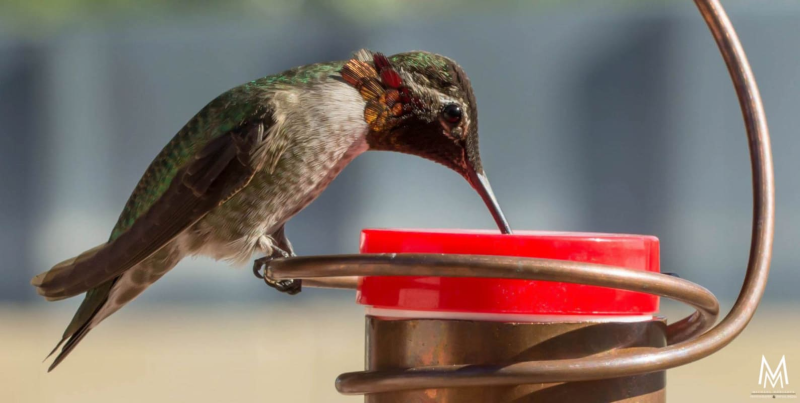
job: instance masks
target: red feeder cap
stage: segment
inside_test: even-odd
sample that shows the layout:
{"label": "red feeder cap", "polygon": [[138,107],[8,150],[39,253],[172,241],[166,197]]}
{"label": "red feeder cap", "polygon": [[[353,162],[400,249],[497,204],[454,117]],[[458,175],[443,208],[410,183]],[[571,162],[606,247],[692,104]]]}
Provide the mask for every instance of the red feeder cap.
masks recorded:
{"label": "red feeder cap", "polygon": [[[556,282],[481,278],[411,277],[363,277],[359,285],[357,296],[358,303],[382,310],[453,312],[489,314],[556,315],[644,315],[657,313],[660,299],[652,295],[602,287]],[[530,257],[595,263],[659,273],[659,240],[654,236],[586,233],[517,231],[512,235],[503,235],[496,231],[368,229],[362,231],[361,253],[431,253],[488,255]]]}

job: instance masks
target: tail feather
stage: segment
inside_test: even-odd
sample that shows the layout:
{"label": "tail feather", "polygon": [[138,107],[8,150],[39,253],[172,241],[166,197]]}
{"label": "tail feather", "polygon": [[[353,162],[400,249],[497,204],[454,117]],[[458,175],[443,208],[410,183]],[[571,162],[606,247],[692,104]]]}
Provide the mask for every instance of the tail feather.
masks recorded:
{"label": "tail feather", "polygon": [[[49,373],[58,366],[74,349],[80,341],[84,338],[91,328],[90,326],[91,320],[86,323],[74,334],[70,336],[63,348],[48,369]],[[50,355],[52,355],[65,340],[66,339],[62,339]]]}
{"label": "tail feather", "polygon": [[88,291],[83,301],[64,333],[61,339],[55,347],[45,359],[45,361],[51,357],[63,344],[64,346],[48,370],[49,373],[64,360],[89,331],[96,324],[94,320],[101,309],[106,303],[114,284],[118,279],[114,279],[98,287]]}
{"label": "tail feather", "polygon": [[161,249],[157,254],[134,267],[122,275],[112,279],[88,291],[85,298],[64,333],[61,340],[51,353],[51,356],[64,344],[60,352],[49,369],[50,372],[61,363],[74,349],[89,331],[123,306],[134,299],[150,285],[159,279],[176,265],[183,257],[178,248],[173,245]]}
{"label": "tail feather", "polygon": [[44,362],[48,360],[61,346],[67,339],[66,337],[62,337],[62,338],[57,344],[45,358],[43,361]]}
{"label": "tail feather", "polygon": [[38,294],[45,297],[49,301],[55,301],[65,299],[87,291],[91,287],[87,285],[82,287],[80,283],[75,282],[70,275],[75,269],[76,265],[86,262],[94,257],[110,244],[104,243],[86,251],[75,257],[68,259],[57,264],[51,269],[34,277],[31,281],[31,285],[35,286]]}

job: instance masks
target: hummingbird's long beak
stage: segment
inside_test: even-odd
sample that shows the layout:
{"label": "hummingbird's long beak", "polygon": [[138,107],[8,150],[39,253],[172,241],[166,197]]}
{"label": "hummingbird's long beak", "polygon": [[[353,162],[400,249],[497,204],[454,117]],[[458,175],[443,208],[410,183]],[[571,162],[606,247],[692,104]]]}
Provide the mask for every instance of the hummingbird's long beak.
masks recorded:
{"label": "hummingbird's long beak", "polygon": [[493,192],[487,177],[483,172],[479,173],[474,169],[468,169],[468,179],[472,186],[479,194],[490,211],[498,227],[503,234],[512,234],[511,229],[505,217]]}

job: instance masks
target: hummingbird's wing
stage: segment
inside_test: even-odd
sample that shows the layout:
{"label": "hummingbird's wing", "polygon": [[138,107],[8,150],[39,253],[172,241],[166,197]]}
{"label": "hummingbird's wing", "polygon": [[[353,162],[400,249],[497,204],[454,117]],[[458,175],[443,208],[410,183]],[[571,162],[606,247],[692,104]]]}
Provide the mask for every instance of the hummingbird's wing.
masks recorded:
{"label": "hummingbird's wing", "polygon": [[259,120],[212,139],[194,155],[191,161],[179,170],[167,189],[155,203],[126,231],[104,245],[86,252],[75,259],[70,259],[35,277],[32,282],[40,294],[51,300],[67,298],[84,292],[118,276],[157,251],[213,209],[226,201],[247,185],[266,160],[267,135],[266,122]]}
{"label": "hummingbird's wing", "polygon": [[[49,369],[54,370],[90,330],[106,316],[110,296],[122,274],[162,248],[184,230],[246,186],[258,170],[275,158],[277,145],[271,145],[272,134],[279,127],[273,123],[272,111],[256,103],[247,103],[244,108],[231,108],[232,102],[219,102],[220,97],[195,116],[162,151],[149,167],[126,204],[109,242],[59,264],[49,271],[33,278],[32,283],[37,286],[37,291],[49,300],[63,299],[87,291],[84,300],[51,355],[65,342],[64,347]],[[111,313],[120,307],[110,307]],[[163,186],[165,180],[170,186]]]}

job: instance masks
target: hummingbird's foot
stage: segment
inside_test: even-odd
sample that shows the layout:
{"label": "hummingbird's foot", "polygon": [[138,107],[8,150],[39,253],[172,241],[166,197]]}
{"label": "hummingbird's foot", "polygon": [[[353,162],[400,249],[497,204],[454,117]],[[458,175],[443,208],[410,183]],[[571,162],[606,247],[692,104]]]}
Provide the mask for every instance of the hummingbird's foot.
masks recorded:
{"label": "hummingbird's foot", "polygon": [[266,269],[269,262],[276,258],[287,258],[292,257],[292,254],[276,246],[271,246],[272,252],[270,255],[255,260],[254,264],[252,269],[255,276],[260,279],[265,279],[265,275],[266,271],[262,272],[262,268]]}
{"label": "hummingbird's foot", "polygon": [[266,266],[273,258],[270,256],[262,258],[258,259],[257,258],[254,262],[252,270],[255,276],[260,279],[265,279],[265,275],[266,271],[262,274],[262,268],[266,268]]}
{"label": "hummingbird's foot", "polygon": [[[296,295],[301,291],[302,285],[302,281],[298,279],[276,280],[266,275],[266,267],[269,263],[269,262],[278,257],[288,258],[292,255],[278,248],[273,248],[274,251],[273,255],[265,257],[255,260],[253,267],[253,272],[256,277],[264,280],[267,285],[281,292],[286,293],[289,295]],[[262,267],[265,270],[262,272]]]}
{"label": "hummingbird's foot", "polygon": [[296,295],[302,291],[302,280],[298,279],[280,280],[274,280],[266,276],[264,279],[267,285],[281,292],[285,293],[289,295]]}

